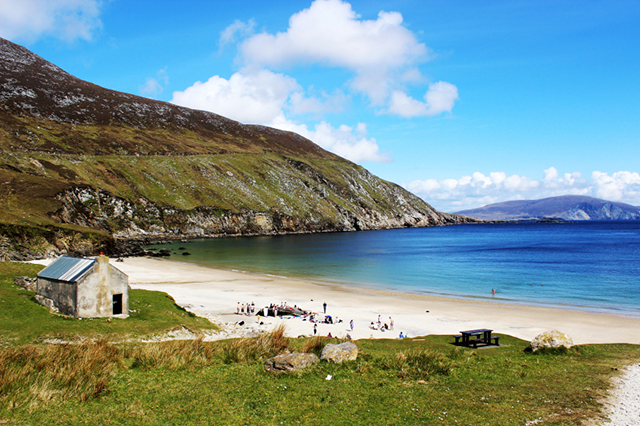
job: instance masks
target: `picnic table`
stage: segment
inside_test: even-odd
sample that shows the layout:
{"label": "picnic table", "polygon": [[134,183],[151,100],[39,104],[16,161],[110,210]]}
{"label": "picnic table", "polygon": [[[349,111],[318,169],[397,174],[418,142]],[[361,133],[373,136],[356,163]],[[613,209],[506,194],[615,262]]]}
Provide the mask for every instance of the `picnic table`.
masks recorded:
{"label": "picnic table", "polygon": [[489,329],[475,329],[473,330],[460,331],[460,335],[454,336],[455,340],[455,344],[459,345],[468,346],[466,347],[472,346],[476,348],[478,344],[490,345],[494,345],[499,346],[499,336],[490,336],[493,330]]}

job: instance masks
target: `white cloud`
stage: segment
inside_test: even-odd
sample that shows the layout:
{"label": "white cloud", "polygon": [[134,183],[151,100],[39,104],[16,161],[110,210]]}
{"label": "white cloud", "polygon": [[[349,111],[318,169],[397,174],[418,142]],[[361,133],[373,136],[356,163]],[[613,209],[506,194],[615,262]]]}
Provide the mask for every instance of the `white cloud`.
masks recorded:
{"label": "white cloud", "polygon": [[239,72],[234,74],[227,80],[219,76],[214,76],[204,83],[198,81],[184,91],[173,93],[172,103],[192,108],[210,111],[247,124],[259,124],[268,125],[274,121],[283,111],[291,94],[302,90],[294,78],[266,70],[261,70],[256,72],[246,74]]}
{"label": "white cloud", "polygon": [[373,161],[380,162],[390,161],[389,155],[381,153],[375,139],[366,137],[366,125],[361,123],[354,128],[344,125],[335,128],[323,120],[311,129],[305,124],[298,124],[286,117],[285,111],[304,112],[312,112],[329,107],[322,101],[305,97],[301,88],[293,78],[266,70],[260,70],[253,72],[237,72],[228,80],[218,76],[211,77],[207,82],[197,82],[185,90],[174,92],[171,102],[186,107],[210,111],[247,124],[259,124],[298,133],[326,149],[355,162]]}
{"label": "white cloud", "polygon": [[255,26],[255,21],[252,19],[245,23],[239,20],[235,21],[221,32],[219,42],[221,48],[229,44],[235,43],[238,37],[245,37],[250,35],[253,33]]}
{"label": "white cloud", "polygon": [[[429,59],[429,50],[423,43],[419,43],[413,33],[403,26],[403,16],[397,12],[379,12],[376,20],[362,20],[353,10],[349,3],[339,0],[315,0],[309,8],[290,16],[288,31],[275,34],[263,33],[255,35],[244,41],[240,47],[246,65],[277,68],[297,64],[320,64],[333,67],[345,68],[355,73],[351,83],[352,88],[369,96],[374,105],[384,105],[393,90],[399,91],[406,82],[419,82],[423,77],[414,65]],[[427,100],[434,108],[429,115],[434,115],[437,109],[450,110],[438,99]]]}
{"label": "white cloud", "polygon": [[100,18],[102,1],[97,0],[0,0],[0,36],[12,40],[17,39],[32,42],[44,35],[52,36],[67,41],[73,41],[77,39],[91,40],[95,31],[100,29],[102,25]]}
{"label": "white cloud", "polygon": [[554,167],[544,170],[542,179],[538,180],[516,175],[508,176],[503,172],[493,172],[487,176],[479,172],[457,179],[447,179],[439,181],[432,179],[414,181],[402,186],[420,196],[435,207],[444,211],[457,211],[509,200],[528,199],[536,199],[564,195],[584,195],[636,205],[640,205],[640,173],[621,171],[610,175],[597,171],[592,172],[592,179],[582,178],[580,172],[566,173],[561,176]]}
{"label": "white cloud", "polygon": [[601,198],[612,200],[631,200],[626,202],[636,205],[640,205],[640,174],[636,172],[621,171],[614,173],[611,177],[606,173],[595,171],[592,174],[592,178],[595,184],[595,196]]}
{"label": "white cloud", "polygon": [[455,102],[458,98],[458,91],[456,86],[450,83],[442,81],[430,84],[427,92],[424,97],[427,108],[427,115],[437,115],[443,112],[451,112]]}
{"label": "white cloud", "polygon": [[139,86],[139,91],[141,95],[154,98],[159,96],[163,92],[165,87],[168,85],[169,81],[166,69],[163,69],[158,71],[155,78],[151,77],[147,78],[144,85]]}
{"label": "white cloud", "polygon": [[344,125],[335,128],[324,121],[314,126],[313,130],[309,129],[306,125],[299,125],[287,120],[282,119],[271,123],[272,127],[295,132],[311,140],[323,148],[352,161],[358,163],[370,161],[375,162],[390,162],[391,158],[388,154],[382,153],[375,139],[366,137],[366,124],[360,123],[354,128]]}
{"label": "white cloud", "polygon": [[451,112],[455,102],[458,98],[458,91],[456,86],[450,83],[440,81],[429,85],[429,89],[424,96],[425,102],[419,101],[409,96],[401,91],[394,91],[391,96],[389,107],[385,112],[405,117],[428,116],[433,116],[438,115],[444,112]]}

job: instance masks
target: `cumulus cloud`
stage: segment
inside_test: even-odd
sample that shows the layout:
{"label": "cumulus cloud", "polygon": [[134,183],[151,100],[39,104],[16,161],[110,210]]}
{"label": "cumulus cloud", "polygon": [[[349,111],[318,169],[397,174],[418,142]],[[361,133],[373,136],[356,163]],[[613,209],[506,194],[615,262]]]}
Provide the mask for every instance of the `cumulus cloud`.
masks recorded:
{"label": "cumulus cloud", "polygon": [[157,71],[156,77],[150,77],[146,79],[145,84],[139,86],[139,91],[141,95],[154,98],[158,97],[162,93],[169,82],[168,76],[165,69]]}
{"label": "cumulus cloud", "polygon": [[246,74],[239,72],[232,75],[228,80],[216,75],[203,83],[198,81],[182,92],[178,91],[173,93],[172,103],[192,108],[210,111],[247,124],[259,124],[268,125],[276,119],[282,113],[291,94],[302,90],[295,79],[282,74],[276,73],[266,70]]}
{"label": "cumulus cloud", "polygon": [[424,103],[411,99],[406,93],[405,84],[423,82],[423,77],[415,65],[430,59],[430,50],[422,43],[418,42],[414,34],[403,25],[403,18],[400,13],[380,11],[376,20],[362,20],[355,12],[349,3],[339,0],[315,0],[309,8],[291,16],[287,30],[276,34],[262,33],[250,37],[241,44],[240,51],[247,66],[279,68],[299,64],[316,64],[347,69],[355,74],[349,83],[355,91],[367,95],[375,106],[384,106],[393,94],[391,101],[395,101],[395,106],[389,108],[387,112],[406,116],[435,115],[450,110],[458,96],[456,87],[450,83],[440,82],[432,84],[426,94]]}
{"label": "cumulus cloud", "polygon": [[[311,128],[305,124],[299,124],[286,117],[286,111],[309,113],[328,108],[322,100],[306,97],[296,80],[288,76],[267,70],[259,70],[248,72],[239,72],[232,75],[228,80],[218,76],[211,77],[207,82],[197,82],[185,90],[174,92],[171,102],[175,104],[216,113],[247,124],[259,124],[298,133],[326,149],[355,162],[374,161],[378,162],[390,161],[389,155],[381,153],[375,139],[366,137],[366,125],[360,124],[355,127],[343,125],[336,128],[323,120]],[[334,100],[340,96],[328,97]]]}
{"label": "cumulus cloud", "polygon": [[451,112],[455,102],[458,98],[458,91],[456,85],[441,81],[429,85],[428,91],[424,95],[424,102],[415,99],[400,91],[394,91],[391,96],[389,107],[385,112],[405,117],[428,116],[433,116],[438,115],[444,112]]}
{"label": "cumulus cloud", "polygon": [[315,125],[313,129],[309,129],[307,125],[303,124],[297,124],[285,119],[281,115],[281,119],[273,122],[272,127],[295,132],[313,141],[323,148],[352,161],[358,163],[370,161],[373,162],[391,162],[390,154],[382,153],[374,138],[367,138],[366,124],[360,122],[355,128],[347,125],[342,125],[336,128],[323,121]]}
{"label": "cumulus cloud", "polygon": [[[205,82],[197,82],[183,91],[174,92],[172,102],[187,107],[211,111],[247,124],[259,124],[296,132],[310,139],[326,149],[355,162],[371,161],[384,162],[390,161],[390,153],[382,152],[375,139],[367,136],[366,125],[360,123],[355,126],[329,124],[323,114],[340,112],[351,97],[343,92],[343,83],[329,94],[324,92],[317,94],[312,87],[305,91],[294,78],[282,73],[284,68],[299,65],[317,65],[347,70],[349,74],[348,87],[356,93],[365,95],[380,111],[405,117],[432,116],[451,111],[459,95],[455,85],[442,81],[430,83],[422,101],[411,98],[407,93],[409,85],[426,83],[417,65],[430,59],[430,51],[404,25],[401,13],[380,11],[376,19],[361,19],[347,2],[340,0],[314,0],[310,7],[292,15],[287,30],[273,35],[266,32],[252,35],[256,23],[236,21],[220,33],[220,47],[235,43],[240,37],[238,63],[243,67],[228,79],[215,75]],[[312,122],[300,123],[301,117]]]}
{"label": "cumulus cloud", "polygon": [[44,35],[52,36],[67,41],[73,41],[77,39],[91,40],[95,31],[100,29],[102,25],[100,18],[102,1],[97,0],[0,0],[0,36],[13,40],[23,40],[31,43]]}
{"label": "cumulus cloud", "polygon": [[456,179],[446,179],[438,181],[434,179],[418,180],[402,185],[408,190],[415,193],[439,209],[446,211],[457,211],[510,200],[538,199],[563,195],[586,195],[613,201],[618,201],[640,206],[640,175],[636,172],[619,171],[611,175],[597,171],[592,173],[591,179],[583,178],[579,172],[560,174],[554,167],[544,170],[542,178],[537,180],[517,175],[508,176],[503,172],[495,172],[485,175],[479,172]]}

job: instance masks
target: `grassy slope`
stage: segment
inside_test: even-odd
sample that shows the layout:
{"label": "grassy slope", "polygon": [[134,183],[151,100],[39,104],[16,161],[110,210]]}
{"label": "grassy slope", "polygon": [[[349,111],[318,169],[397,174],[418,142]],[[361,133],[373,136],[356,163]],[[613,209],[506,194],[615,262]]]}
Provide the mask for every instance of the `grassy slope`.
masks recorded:
{"label": "grassy slope", "polygon": [[[196,342],[79,347],[22,346],[3,349],[0,354],[10,366],[31,365],[24,359],[47,360],[44,347],[55,352],[56,365],[69,365],[62,378],[52,379],[53,373],[36,368],[17,386],[7,382],[9,375],[0,365],[0,421],[12,424],[266,424],[458,424],[521,425],[538,418],[550,425],[580,424],[583,419],[598,416],[599,404],[615,368],[640,359],[638,347],[633,345],[586,345],[564,352],[541,354],[526,353],[527,342],[506,336],[501,337],[501,347],[481,350],[452,348],[450,336],[429,336],[422,340],[364,340],[356,343],[361,347],[358,360],[338,365],[323,363],[296,374],[272,375],[264,371],[261,356],[237,363],[237,351],[252,345],[252,340],[209,343]],[[32,319],[35,310],[29,314],[29,323],[37,323],[40,330],[60,328],[72,333],[105,334],[106,323],[68,320],[60,322],[49,314]],[[4,281],[0,301],[8,312],[34,303]],[[296,339],[289,342],[290,350],[299,350],[308,340]],[[152,302],[148,308],[149,314],[161,307],[154,299],[143,299]],[[143,319],[134,317],[121,322],[141,325]],[[21,265],[20,273],[35,272],[34,267]],[[103,375],[84,382],[82,377],[95,375],[101,370]],[[3,266],[5,275],[17,272]],[[85,373],[77,366],[92,365]],[[76,328],[67,328],[72,321],[77,323]],[[136,297],[142,299],[148,294],[142,293]]]}
{"label": "grassy slope", "polygon": [[[187,210],[207,206],[226,211],[238,212],[244,209],[259,212],[267,212],[272,208],[277,208],[290,215],[305,218],[322,215],[326,220],[337,219],[336,204],[346,209],[362,206],[395,215],[402,212],[387,193],[393,185],[377,179],[367,181],[361,177],[368,175],[361,168],[347,162],[323,159],[308,159],[284,157],[277,154],[242,154],[171,156],[66,156],[43,154],[5,154],[0,157],[6,168],[0,170],[0,181],[11,182],[10,187],[0,186],[0,211],[6,224],[38,226],[58,224],[47,217],[60,206],[53,196],[62,190],[74,186],[90,185],[107,191],[121,198],[136,201],[141,195],[155,204]],[[425,210],[429,209],[426,204],[416,199],[413,204]]]}
{"label": "grassy slope", "polygon": [[216,328],[208,320],[194,316],[178,306],[166,293],[141,290],[130,290],[130,309],[134,310],[126,320],[112,318],[109,323],[104,319],[88,319],[82,320],[51,314],[48,309],[37,303],[34,298],[34,293],[13,285],[13,276],[34,276],[44,267],[36,265],[4,262],[0,264],[0,347],[18,344],[35,343],[46,339],[59,338],[65,340],[75,340],[82,337],[122,340],[128,337],[137,337],[148,336],[184,326],[194,331]]}

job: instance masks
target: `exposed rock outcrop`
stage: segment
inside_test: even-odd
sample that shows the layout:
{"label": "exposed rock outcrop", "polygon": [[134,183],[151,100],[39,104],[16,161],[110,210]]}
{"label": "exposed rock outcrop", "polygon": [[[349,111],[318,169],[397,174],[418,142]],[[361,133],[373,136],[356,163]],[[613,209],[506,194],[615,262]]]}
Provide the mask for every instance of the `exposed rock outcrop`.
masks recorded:
{"label": "exposed rock outcrop", "polygon": [[32,278],[24,276],[16,276],[18,277],[14,277],[14,285],[24,288],[29,291],[36,292],[37,290],[37,278]]}
{"label": "exposed rock outcrop", "polygon": [[281,354],[267,360],[264,365],[265,370],[269,372],[281,373],[282,372],[291,372],[300,370],[319,362],[318,357],[312,353],[292,353],[290,354]]}
{"label": "exposed rock outcrop", "polygon": [[328,362],[335,363],[341,363],[344,361],[354,360],[357,359],[358,353],[358,347],[353,343],[349,342],[345,342],[340,344],[328,344],[323,348],[320,359]]}

